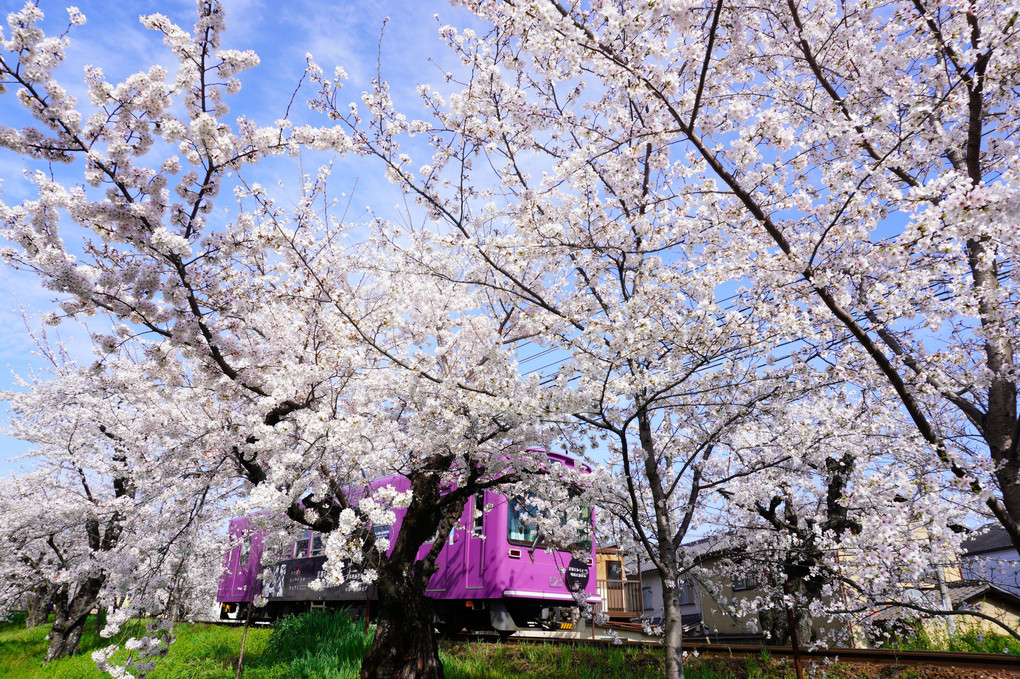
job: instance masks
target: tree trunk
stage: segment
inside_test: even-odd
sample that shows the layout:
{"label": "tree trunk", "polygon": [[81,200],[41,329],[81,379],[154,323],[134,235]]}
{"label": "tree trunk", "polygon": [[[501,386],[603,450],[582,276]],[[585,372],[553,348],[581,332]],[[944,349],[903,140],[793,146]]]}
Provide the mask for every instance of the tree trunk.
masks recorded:
{"label": "tree trunk", "polygon": [[767,645],[782,645],[786,643],[789,637],[789,627],[787,614],[783,602],[776,597],[770,597],[768,605],[760,609],[758,613],[759,627],[765,635]]}
{"label": "tree trunk", "polygon": [[50,642],[45,658],[45,663],[57,659],[71,657],[77,653],[87,616],[70,618],[59,615],[49,635]]}
{"label": "tree trunk", "polygon": [[[794,617],[798,638],[801,643],[809,643],[817,639],[814,629],[814,617],[808,608],[809,602],[822,600],[825,582],[822,576],[812,574],[814,569],[823,563],[823,554],[813,546],[813,540],[809,539],[809,544],[799,553],[790,554],[784,566],[788,587],[794,603]],[[786,643],[791,640],[789,626],[787,622],[787,633],[782,643]]]}
{"label": "tree trunk", "polygon": [[40,587],[33,590],[28,598],[27,605],[27,609],[26,628],[36,627],[46,623],[48,618],[47,605],[51,602],[52,594],[46,587]]}
{"label": "tree trunk", "polygon": [[401,568],[388,565],[381,570],[376,584],[379,598],[379,614],[374,641],[363,662],[360,676],[364,679],[443,679],[444,675],[432,622],[431,602],[425,595],[423,579],[401,572]]}
{"label": "tree trunk", "polygon": [[679,602],[679,589],[676,585],[667,589],[664,582],[664,602],[664,631],[665,679],[684,679],[684,669],[682,659],[682,614]]}
{"label": "tree trunk", "polygon": [[96,603],[98,594],[106,577],[91,577],[78,589],[73,598],[69,600],[66,590],[58,594],[54,599],[55,620],[49,635],[50,642],[44,662],[75,655],[90,611]]}
{"label": "tree trunk", "polygon": [[637,416],[638,429],[646,477],[654,506],[658,553],[660,564],[660,577],[663,583],[665,664],[666,668],[665,679],[683,679],[684,673],[682,658],[682,616],[679,602],[680,590],[677,575],[679,570],[677,562],[676,549],[683,535],[678,535],[668,508],[668,497],[659,468],[660,459],[656,452],[650,417],[645,407],[640,407]]}

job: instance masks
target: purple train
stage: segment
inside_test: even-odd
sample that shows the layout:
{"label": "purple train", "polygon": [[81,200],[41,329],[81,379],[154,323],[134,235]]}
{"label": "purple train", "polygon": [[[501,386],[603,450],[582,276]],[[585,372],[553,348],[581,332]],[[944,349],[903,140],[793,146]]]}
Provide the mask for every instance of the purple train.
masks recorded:
{"label": "purple train", "polygon": [[[529,510],[528,503],[485,490],[465,504],[463,514],[437,559],[439,568],[427,586],[438,628],[448,630],[494,630],[506,636],[522,626],[564,627],[578,621],[578,608],[572,592],[584,592],[585,603],[599,603],[593,574],[595,547],[590,531],[567,551],[546,551],[536,527],[521,520]],[[217,597],[223,619],[244,617],[256,593],[268,603],[252,615],[272,619],[314,607],[348,608],[359,614],[367,614],[376,595],[375,587],[358,584],[313,589],[311,583],[317,579],[325,561],[322,536],[309,530],[291,544],[290,550],[272,563],[263,558],[263,533],[249,528],[248,517],[232,518],[228,531],[235,546],[226,553]],[[399,476],[378,480],[379,485],[387,484],[404,493],[410,482]],[[383,538],[398,530],[404,513],[397,509],[395,525],[374,528]],[[575,460],[562,454],[547,452],[550,461],[575,469]],[[584,509],[584,518],[590,525],[591,509]],[[577,465],[578,472],[588,473],[586,465]],[[419,554],[420,558],[431,545],[425,544]],[[576,558],[581,551],[587,558]]]}

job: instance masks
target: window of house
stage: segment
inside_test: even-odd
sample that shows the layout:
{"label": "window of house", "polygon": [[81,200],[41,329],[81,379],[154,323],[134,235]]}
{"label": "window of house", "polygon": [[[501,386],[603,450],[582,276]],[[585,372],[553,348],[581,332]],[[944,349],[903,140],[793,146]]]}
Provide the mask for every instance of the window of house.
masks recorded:
{"label": "window of house", "polygon": [[732,577],[732,589],[735,591],[754,589],[757,585],[757,579],[753,574],[745,574],[747,573]]}
{"label": "window of house", "polygon": [[642,589],[643,607],[644,610],[651,610],[654,608],[653,601],[653,593],[651,587],[645,587]]}
{"label": "window of house", "polygon": [[685,581],[680,589],[679,600],[680,605],[688,605],[694,603],[694,588],[692,583],[688,581]]}

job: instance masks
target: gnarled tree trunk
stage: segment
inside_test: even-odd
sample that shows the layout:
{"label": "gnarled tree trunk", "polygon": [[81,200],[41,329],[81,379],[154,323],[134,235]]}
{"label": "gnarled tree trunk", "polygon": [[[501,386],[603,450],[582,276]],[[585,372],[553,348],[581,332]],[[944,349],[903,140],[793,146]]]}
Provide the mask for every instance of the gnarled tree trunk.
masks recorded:
{"label": "gnarled tree trunk", "polygon": [[444,675],[432,622],[431,602],[425,595],[425,579],[402,573],[398,563],[381,571],[376,584],[379,597],[379,615],[373,644],[362,665],[361,676],[365,679],[442,679]]}
{"label": "gnarled tree trunk", "polygon": [[[439,474],[428,472],[410,476],[412,500],[407,509],[388,559],[380,566],[376,583],[379,599],[379,611],[376,634],[372,645],[362,664],[361,679],[443,679],[444,675],[433,625],[432,605],[425,593],[428,581],[436,571],[435,560],[462,512],[464,502],[472,489],[462,488],[444,495],[440,492]],[[418,558],[419,550],[430,539],[433,546],[422,559]],[[437,471],[448,467],[448,461],[438,457],[434,461]]]}
{"label": "gnarled tree trunk", "polygon": [[56,659],[75,655],[89,614],[96,602],[106,576],[98,576],[87,579],[70,599],[67,590],[62,590],[54,599],[55,620],[49,635],[50,642],[45,658],[45,663]]}
{"label": "gnarled tree trunk", "polygon": [[27,609],[26,628],[36,627],[46,623],[48,618],[47,607],[52,601],[55,592],[50,588],[42,585],[33,589],[28,597],[27,604]]}

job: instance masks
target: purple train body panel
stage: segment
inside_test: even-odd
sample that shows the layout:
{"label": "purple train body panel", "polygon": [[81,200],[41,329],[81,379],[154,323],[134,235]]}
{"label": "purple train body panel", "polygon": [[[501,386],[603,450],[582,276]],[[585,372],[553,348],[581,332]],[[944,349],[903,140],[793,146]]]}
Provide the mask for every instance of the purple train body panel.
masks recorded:
{"label": "purple train body panel", "polygon": [[231,548],[225,553],[223,563],[223,572],[220,579],[217,601],[223,603],[250,602],[258,590],[261,559],[263,548],[263,534],[257,532],[249,535],[248,527],[249,519],[245,517],[231,519],[228,532]]}
{"label": "purple train body panel", "polygon": [[[511,632],[523,624],[559,625],[569,617],[576,619],[576,601],[570,590],[583,591],[587,602],[598,602],[594,574],[594,540],[585,539],[586,559],[574,559],[568,551],[547,551],[535,542],[535,529],[520,522],[521,503],[509,501],[505,496],[487,490],[470,499],[437,560],[438,569],[428,584],[427,593],[434,603],[437,623],[456,630],[466,626]],[[325,561],[319,536],[308,532],[292,546],[290,556],[274,563],[263,563],[263,534],[249,529],[249,519],[241,516],[230,521],[231,548],[225,556],[218,596],[223,617],[242,612],[257,593],[266,597],[269,618],[306,608],[313,602],[322,605],[364,605],[375,597],[374,587],[340,587],[312,590],[308,585],[317,576]],[[409,489],[409,480],[398,476],[377,480],[373,485],[392,485],[399,493]],[[566,455],[548,452],[549,461],[573,468],[574,460]],[[387,530],[398,532],[404,513],[398,509],[394,526],[380,529],[387,538]],[[428,542],[420,549],[419,558],[432,546]],[[488,505],[491,510],[478,512]]]}

